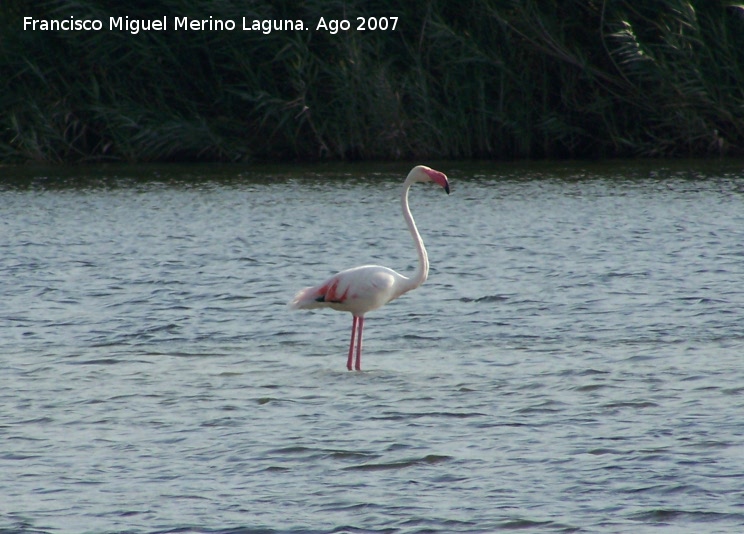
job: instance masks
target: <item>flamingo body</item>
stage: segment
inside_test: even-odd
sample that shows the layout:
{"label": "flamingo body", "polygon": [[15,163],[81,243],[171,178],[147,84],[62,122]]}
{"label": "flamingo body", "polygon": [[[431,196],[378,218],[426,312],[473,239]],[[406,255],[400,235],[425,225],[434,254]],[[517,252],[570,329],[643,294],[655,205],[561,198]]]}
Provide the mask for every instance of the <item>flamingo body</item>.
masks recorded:
{"label": "flamingo body", "polygon": [[291,309],[305,309],[328,308],[351,313],[353,317],[351,338],[347,363],[347,369],[352,370],[353,353],[356,345],[356,357],[355,370],[361,370],[362,335],[365,314],[380,307],[422,284],[428,277],[428,257],[421,238],[409,209],[408,200],[408,191],[413,183],[432,181],[440,185],[449,195],[449,184],[447,178],[443,173],[421,165],[411,170],[404,183],[401,195],[401,202],[404,218],[412,235],[419,259],[417,270],[412,278],[406,277],[387,267],[376,265],[365,265],[345,270],[334,275],[321,284],[300,290],[289,304]]}
{"label": "flamingo body", "polygon": [[402,294],[400,291],[404,281],[409,279],[386,267],[375,265],[365,265],[346,270],[338,273],[319,285],[304,289],[298,293],[290,304],[293,309],[310,309],[327,307],[335,310],[348,312],[358,316],[379,308]]}

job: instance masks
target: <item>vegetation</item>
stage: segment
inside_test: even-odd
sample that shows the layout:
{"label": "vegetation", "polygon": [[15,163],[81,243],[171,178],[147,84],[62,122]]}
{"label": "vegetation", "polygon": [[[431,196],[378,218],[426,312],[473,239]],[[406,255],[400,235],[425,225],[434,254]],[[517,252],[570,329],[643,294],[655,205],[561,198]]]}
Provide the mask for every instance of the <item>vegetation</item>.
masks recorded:
{"label": "vegetation", "polygon": [[[227,161],[298,159],[505,158],[719,155],[744,153],[744,4],[715,0],[463,0],[459,2],[367,0],[204,1],[194,0],[58,0],[30,3],[21,0],[4,0],[0,5],[0,77],[7,82],[0,96],[0,162],[160,161],[190,160]],[[180,17],[236,21],[234,31],[109,31],[110,16],[144,20]],[[41,20],[103,20],[102,31],[23,31],[23,19],[29,16]],[[242,31],[242,19],[301,19],[310,31]],[[357,17],[398,17],[395,31],[356,31]],[[319,19],[348,19],[352,29],[335,33],[315,29]]]}

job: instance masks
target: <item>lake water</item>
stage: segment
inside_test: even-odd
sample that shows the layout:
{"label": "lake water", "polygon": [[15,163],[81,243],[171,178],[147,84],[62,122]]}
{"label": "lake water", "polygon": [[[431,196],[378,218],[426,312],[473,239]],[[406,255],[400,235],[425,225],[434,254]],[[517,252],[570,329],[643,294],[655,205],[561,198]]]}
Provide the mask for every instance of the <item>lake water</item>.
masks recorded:
{"label": "lake water", "polygon": [[427,283],[366,317],[364,372],[345,371],[351,316],[331,311],[292,312],[285,306],[296,291],[344,268],[373,262],[411,273],[417,259],[399,210],[398,189],[411,164],[289,167],[172,166],[154,167],[3,168],[0,202],[0,533],[307,533],[540,532],[744,532],[744,163],[724,161],[533,165],[442,163],[431,165],[449,174],[454,192],[448,197],[436,186],[416,185],[410,203],[432,263]]}

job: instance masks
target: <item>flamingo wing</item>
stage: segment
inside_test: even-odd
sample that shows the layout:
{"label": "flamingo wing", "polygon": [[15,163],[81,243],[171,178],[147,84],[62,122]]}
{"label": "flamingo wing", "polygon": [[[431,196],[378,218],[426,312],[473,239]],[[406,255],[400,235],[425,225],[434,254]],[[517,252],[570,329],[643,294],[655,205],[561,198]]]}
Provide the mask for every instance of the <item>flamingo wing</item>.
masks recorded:
{"label": "flamingo wing", "polygon": [[368,311],[376,309],[398,296],[396,289],[399,280],[404,278],[394,271],[385,267],[370,265],[355,268],[340,272],[319,285],[306,288],[298,292],[290,304],[292,309],[309,309],[327,307],[341,311],[348,311],[355,315],[362,315]]}

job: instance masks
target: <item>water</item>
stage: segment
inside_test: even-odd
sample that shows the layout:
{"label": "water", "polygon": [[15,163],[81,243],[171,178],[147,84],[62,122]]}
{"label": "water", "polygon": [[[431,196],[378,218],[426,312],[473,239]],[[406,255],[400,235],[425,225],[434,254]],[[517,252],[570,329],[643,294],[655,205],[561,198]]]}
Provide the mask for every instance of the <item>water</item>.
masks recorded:
{"label": "water", "polygon": [[344,370],[351,317],[334,311],[290,312],[285,306],[296,290],[343,268],[374,261],[410,273],[417,259],[399,212],[398,189],[408,165],[289,168],[200,167],[6,168],[0,192],[0,444],[0,533],[159,532],[266,533],[311,532],[489,532],[519,529],[534,532],[742,532],[744,526],[744,174],[738,162],[645,164],[435,165],[450,175],[454,191],[449,197],[436,187],[415,186],[411,205],[433,264],[427,284],[367,317],[363,373]]}

